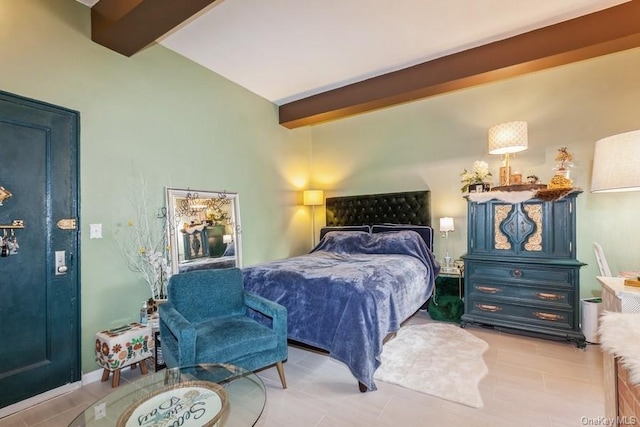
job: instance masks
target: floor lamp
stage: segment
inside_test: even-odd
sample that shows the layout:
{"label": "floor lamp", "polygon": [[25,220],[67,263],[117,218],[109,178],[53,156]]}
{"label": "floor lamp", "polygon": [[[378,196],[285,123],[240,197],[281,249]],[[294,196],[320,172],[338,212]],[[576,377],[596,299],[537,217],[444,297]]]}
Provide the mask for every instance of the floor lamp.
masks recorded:
{"label": "floor lamp", "polygon": [[306,206],[311,206],[312,228],[312,246],[315,247],[315,206],[323,205],[324,201],[323,190],[305,190],[303,193],[303,204]]}
{"label": "floor lamp", "polygon": [[[591,188],[592,193],[640,191],[640,169],[638,165],[638,159],[640,159],[640,130],[615,135],[598,140],[595,146]],[[640,280],[626,279],[625,286],[640,286]]]}

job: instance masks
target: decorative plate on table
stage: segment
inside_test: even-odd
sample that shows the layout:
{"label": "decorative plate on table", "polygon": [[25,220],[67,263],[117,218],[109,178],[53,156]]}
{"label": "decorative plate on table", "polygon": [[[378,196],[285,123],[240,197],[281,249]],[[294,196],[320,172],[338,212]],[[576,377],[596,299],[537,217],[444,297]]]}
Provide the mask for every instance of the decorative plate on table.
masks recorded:
{"label": "decorative plate on table", "polygon": [[129,406],[117,421],[116,427],[165,427],[178,425],[185,427],[214,427],[221,418],[227,405],[227,394],[223,387],[213,382],[199,381],[189,381],[167,386],[148,395]]}

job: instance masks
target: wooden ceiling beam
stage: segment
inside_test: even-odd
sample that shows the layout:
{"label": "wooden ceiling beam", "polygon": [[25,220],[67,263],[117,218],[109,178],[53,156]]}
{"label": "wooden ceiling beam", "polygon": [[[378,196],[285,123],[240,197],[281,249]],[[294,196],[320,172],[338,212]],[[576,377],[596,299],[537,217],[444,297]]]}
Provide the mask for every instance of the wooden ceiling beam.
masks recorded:
{"label": "wooden ceiling beam", "polygon": [[489,44],[447,56],[285,104],[279,107],[279,123],[290,129],[337,119],[502,79],[587,59],[640,46],[640,0],[634,0],[617,6]]}
{"label": "wooden ceiling beam", "polygon": [[92,40],[110,49],[129,57],[147,46],[206,7],[215,2],[215,0],[101,0],[91,8],[91,24]]}

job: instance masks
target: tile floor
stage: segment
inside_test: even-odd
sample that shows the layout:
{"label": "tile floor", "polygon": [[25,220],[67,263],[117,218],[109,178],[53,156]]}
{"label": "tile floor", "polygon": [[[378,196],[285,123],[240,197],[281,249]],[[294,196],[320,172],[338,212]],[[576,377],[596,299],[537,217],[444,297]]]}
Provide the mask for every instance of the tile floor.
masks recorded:
{"label": "tile floor", "polygon": [[[259,372],[267,390],[267,405],[257,427],[328,427],[369,426],[373,427],[450,426],[496,427],[511,426],[559,427],[582,426],[604,414],[604,399],[601,351],[597,345],[588,345],[584,351],[570,344],[509,334],[471,326],[466,330],[489,343],[490,349],[483,355],[490,372],[480,383],[484,408],[475,409],[377,381],[377,392],[359,393],[356,382],[345,366],[323,354],[290,346],[289,358],[285,366],[288,389],[282,390],[275,367]],[[0,420],[0,427],[64,427],[92,402],[111,391],[110,383],[95,382],[84,386],[80,389]],[[431,321],[427,312],[418,312],[406,324],[417,324]],[[123,373],[122,384],[136,380],[140,373]]]}

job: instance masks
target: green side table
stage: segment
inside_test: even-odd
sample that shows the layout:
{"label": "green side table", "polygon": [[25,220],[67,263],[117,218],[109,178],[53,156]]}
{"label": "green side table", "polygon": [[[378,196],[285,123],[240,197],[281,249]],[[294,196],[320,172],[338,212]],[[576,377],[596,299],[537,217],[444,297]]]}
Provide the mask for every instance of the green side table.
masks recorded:
{"label": "green side table", "polygon": [[454,322],[459,323],[464,312],[463,294],[464,282],[463,271],[460,269],[453,268],[441,271],[435,282],[435,290],[434,294],[428,303],[428,310],[431,318],[435,320]]}

